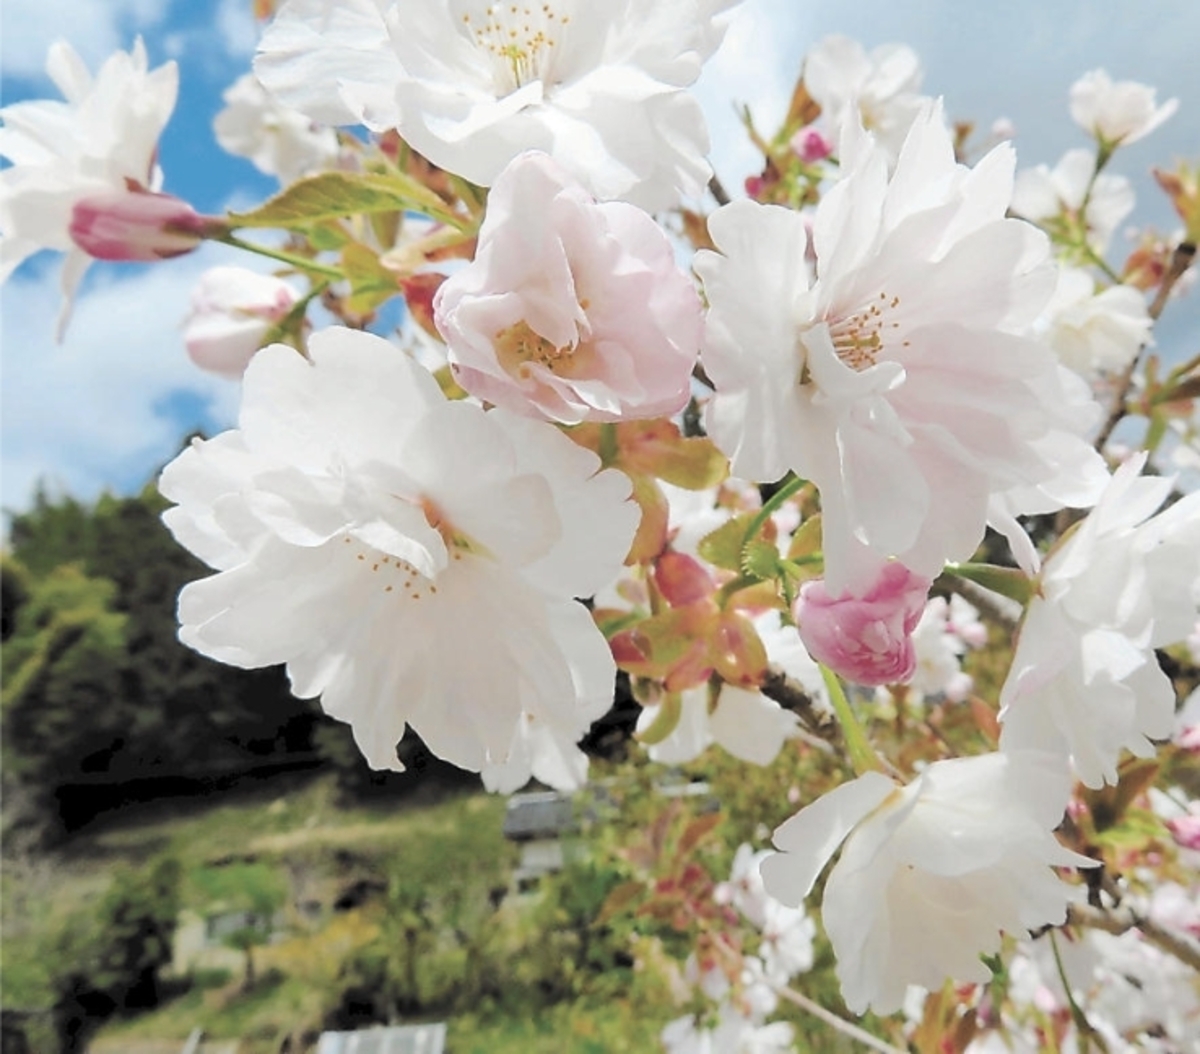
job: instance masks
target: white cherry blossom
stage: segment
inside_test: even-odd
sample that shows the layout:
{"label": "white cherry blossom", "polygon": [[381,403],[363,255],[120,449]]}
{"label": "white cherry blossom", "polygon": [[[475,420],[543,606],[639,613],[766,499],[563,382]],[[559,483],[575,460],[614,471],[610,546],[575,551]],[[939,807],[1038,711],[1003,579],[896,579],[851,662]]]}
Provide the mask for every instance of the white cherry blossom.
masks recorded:
{"label": "white cherry blossom", "polygon": [[1008,144],[997,147],[972,170],[957,164],[939,107],[917,118],[891,175],[887,154],[860,130],[851,129],[840,150],[845,175],[817,207],[813,230],[818,276],[810,286],[804,259],[810,239],[798,213],[749,201],[734,202],[710,216],[709,229],[720,253],[698,252],[696,262],[710,305],[702,361],[717,390],[706,415],[710,435],[730,456],[735,474],[770,481],[791,469],[821,488],[827,587],[832,595],[866,589],[889,556],[931,579],[948,559],[967,559],[983,536],[992,496],[1081,478],[1083,491],[1098,490],[1107,472],[1079,434],[1099,412],[1082,382],[1056,363],[1047,348],[1024,335],[1052,292],[1054,278],[1045,238],[1028,224],[1004,217],[1011,193],[1013,154]]}
{"label": "white cherry blossom", "polygon": [[[650,759],[667,764],[681,764],[695,759],[714,743],[739,759],[758,765],[767,765],[775,759],[787,738],[794,734],[798,726],[797,716],[759,692],[722,683],[710,713],[710,689],[703,685],[683,691],[680,696],[681,718],[668,736],[647,748]],[[657,717],[657,707],[646,707],[639,716],[638,730],[646,730]]]}
{"label": "white cherry blossom", "polygon": [[1069,775],[1055,755],[1029,753],[995,754],[935,762],[905,788],[875,771],[836,788],[778,827],[773,838],[780,851],[760,865],[767,892],[787,905],[799,906],[840,844],[841,857],[828,876],[821,910],[824,927],[834,949],[844,999],[853,1012],[890,1013],[900,1008],[910,983],[939,990],[946,978],[985,983],[991,975],[978,956],[998,950],[1002,930],[1014,933],[1063,920],[1072,889],[1057,878],[1051,868],[1095,863],[1060,846],[1051,832],[1061,820],[1070,789]]}
{"label": "white cherry blossom", "polygon": [[110,56],[93,78],[80,56],[66,42],[58,41],[49,49],[46,70],[66,101],[40,100],[14,103],[1,109],[0,155],[12,164],[0,173],[0,281],[6,280],[16,267],[40,248],[67,252],[61,282],[66,303],[58,328],[64,328],[70,302],[92,258],[73,243],[70,232],[75,206],[89,198],[159,189],[162,177],[156,162],[158,140],[175,106],[179,73],[173,61],[150,71],[145,47],[139,38],[129,53],[119,51]]}
{"label": "white cherry blossom", "polygon": [[1200,492],[1189,495],[1154,516],[1171,490],[1172,479],[1139,476],[1146,455],[1140,455],[1120,467],[1094,510],[1045,563],[1038,595],[1029,604],[1009,674],[1001,693],[1002,750],[1045,749],[1069,755],[1081,780],[1090,788],[1117,782],[1117,767],[1123,748],[1141,756],[1153,756],[1154,741],[1174,735],[1175,694],[1170,680],[1160,668],[1152,649],[1183,640],[1194,626],[1200,599]]}
{"label": "white cherry blossom", "polygon": [[587,711],[583,711],[574,729],[549,724],[528,713],[522,713],[507,761],[487,765],[480,772],[486,790],[494,793],[511,794],[524,786],[533,778],[557,791],[570,792],[586,786],[589,764],[587,756],[575,744],[587,731],[592,719]]}
{"label": "white cherry blossom", "polygon": [[1083,208],[1089,243],[1096,252],[1104,252],[1114,232],[1134,208],[1136,195],[1127,177],[1106,173],[1098,174],[1093,181],[1096,159],[1093,151],[1080,148],[1067,151],[1053,169],[1044,164],[1020,171],[1014,182],[1011,204],[1014,214],[1036,222],[1050,221],[1064,213],[1077,215]]}
{"label": "white cherry blossom", "polygon": [[188,448],[163,473],[160,490],[178,505],[163,515],[175,538],[218,572],[183,588],[179,602],[182,641],[214,659],[247,668],[285,662],[297,696],[320,697],[326,712],[350,723],[363,755],[375,768],[400,768],[394,747],[409,724],[435,753],[469,770],[507,761],[526,713],[572,739],[610,705],[615,667],[607,644],[578,598],[590,595],[617,575],[637,522],[625,475],[599,469],[598,459],[546,424],[445,399],[433,377],[385,340],[336,327],[313,335],[308,360],[278,344],[257,353],[245,374],[239,428]]}
{"label": "white cherry blossom", "polygon": [[277,176],[284,184],[332,166],[338,158],[339,146],[336,132],[331,128],[314,123],[310,118],[275,101],[252,73],[246,73],[223,93],[224,108],[214,118],[213,126],[218,145],[233,155],[247,158],[264,174]]}
{"label": "white cherry blossom", "polygon": [[395,127],[404,139],[434,163],[480,185],[491,185],[505,165],[524,149],[547,151],[601,199],[624,199],[649,209],[669,207],[683,194],[698,195],[709,177],[707,128],[698,102],[685,92],[722,39],[723,25],[716,17],[737,0],[622,0],[609,4],[572,0],[512,4],[477,0],[353,0],[340,10],[326,0],[289,0],[264,35],[255,69],[261,80],[281,101],[319,120],[360,121],[376,132]]}
{"label": "white cherry blossom", "polygon": [[1178,99],[1171,99],[1158,107],[1155,88],[1133,81],[1113,82],[1105,70],[1098,69],[1086,73],[1071,86],[1069,95],[1071,116],[1075,122],[1107,146],[1125,145],[1140,139],[1154,130],[1174,114],[1178,107]]}
{"label": "white cherry blossom", "polygon": [[1122,370],[1134,359],[1144,345],[1153,343],[1151,336],[1153,324],[1142,293],[1129,285],[1114,285],[1097,292],[1095,280],[1084,270],[1064,265],[1060,269],[1056,292],[1046,309],[1040,325],[1045,328],[1046,339],[1063,364],[1085,377]]}
{"label": "white cherry blossom", "polygon": [[829,120],[835,144],[847,122],[857,123],[874,133],[893,158],[897,156],[909,129],[927,99],[919,93],[923,72],[918,55],[910,48],[900,44],[884,44],[868,53],[858,41],[839,35],[829,35],[813,46],[805,56],[803,82],[810,96],[821,106],[822,118]]}

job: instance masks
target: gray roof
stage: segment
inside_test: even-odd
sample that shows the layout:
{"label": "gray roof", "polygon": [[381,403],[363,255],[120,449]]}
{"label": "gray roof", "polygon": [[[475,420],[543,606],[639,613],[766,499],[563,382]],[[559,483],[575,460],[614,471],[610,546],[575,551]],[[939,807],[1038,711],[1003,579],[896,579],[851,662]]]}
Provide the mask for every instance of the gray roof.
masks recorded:
{"label": "gray roof", "polygon": [[444,1054],[447,1027],[445,1023],[373,1028],[348,1032],[326,1032],[321,1035],[316,1054]]}
{"label": "gray roof", "polygon": [[539,838],[555,837],[576,830],[577,824],[574,805],[571,798],[552,792],[531,792],[510,796],[503,824],[504,837],[517,841]]}

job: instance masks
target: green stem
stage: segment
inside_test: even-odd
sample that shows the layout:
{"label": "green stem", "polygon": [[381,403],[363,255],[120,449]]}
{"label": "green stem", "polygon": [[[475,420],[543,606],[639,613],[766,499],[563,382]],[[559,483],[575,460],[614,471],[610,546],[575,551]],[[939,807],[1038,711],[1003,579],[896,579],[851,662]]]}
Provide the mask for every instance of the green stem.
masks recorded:
{"label": "green stem", "polygon": [[883,763],[868,741],[865,731],[854,712],[846,696],[839,677],[823,664],[819,664],[821,673],[827,687],[833,708],[842,730],[849,757],[857,775],[862,775],[869,771],[885,771]]}
{"label": "green stem", "polygon": [[224,244],[285,263],[298,270],[326,276],[334,280],[344,278],[343,273],[337,268],[317,262],[313,260],[255,243],[245,241],[231,233],[227,233],[215,240]]}
{"label": "green stem", "polygon": [[619,454],[619,445],[616,424],[612,422],[605,422],[600,425],[600,431],[598,447],[598,451],[602,467],[612,466],[617,461]]}
{"label": "green stem", "polygon": [[795,494],[807,484],[807,480],[791,475],[779,488],[762,506],[751,521],[747,528],[743,544],[747,543],[756,538],[770,516],[775,511],[788,499]]}
{"label": "green stem", "polygon": [[1090,1041],[1094,1041],[1096,1045],[1104,1054],[1108,1054],[1108,1048],[1102,1037],[1098,1034],[1077,1002],[1072,991],[1057,942],[1055,933],[1051,932],[1049,936],[1056,967],[1074,1023],[1084,1041],[1085,1052],[1090,1048]]}
{"label": "green stem", "polygon": [[1027,606],[1037,593],[1037,583],[1019,569],[972,562],[946,564],[945,568],[946,572],[975,583]]}

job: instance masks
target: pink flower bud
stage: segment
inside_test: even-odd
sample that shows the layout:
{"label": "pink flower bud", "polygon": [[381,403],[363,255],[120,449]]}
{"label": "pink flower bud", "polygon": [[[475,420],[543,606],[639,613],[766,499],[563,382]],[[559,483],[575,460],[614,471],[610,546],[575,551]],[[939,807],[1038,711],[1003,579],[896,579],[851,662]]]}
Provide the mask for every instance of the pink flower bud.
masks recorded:
{"label": "pink flower bud", "polygon": [[189,356],[200,368],[232,378],[240,377],[252,357],[263,344],[273,326],[285,317],[298,300],[295,290],[280,278],[251,271],[240,267],[224,266],[206,270],[192,292],[192,310],[185,324],[184,338]]}
{"label": "pink flower bud", "polygon": [[862,596],[844,594],[835,599],[829,595],[822,580],[810,582],[802,588],[793,611],[803,642],[813,657],[847,679],[863,685],[876,685],[905,682],[914,675],[916,658],[911,635],[921,617],[931,580],[914,574],[898,561],[884,566],[873,586]]}
{"label": "pink flower bud", "polygon": [[1176,745],[1182,749],[1192,753],[1200,753],[1200,725],[1192,725],[1184,728],[1175,738]]}
{"label": "pink flower bud", "polygon": [[1189,850],[1200,850],[1200,815],[1194,814],[1186,814],[1167,820],[1166,825],[1178,845]]}
{"label": "pink flower bud", "polygon": [[658,558],[654,567],[654,580],[663,596],[672,607],[679,607],[696,603],[712,596],[717,587],[708,572],[696,559],[685,554],[667,550]]}
{"label": "pink flower bud", "polygon": [[811,126],[801,129],[793,135],[789,143],[790,148],[803,162],[811,164],[826,158],[833,152],[833,143],[815,128]]}
{"label": "pink flower bud", "polygon": [[214,221],[200,215],[187,203],[173,196],[159,193],[117,191],[86,197],[75,204],[68,232],[75,244],[97,260],[152,262],[188,253],[201,243]]}

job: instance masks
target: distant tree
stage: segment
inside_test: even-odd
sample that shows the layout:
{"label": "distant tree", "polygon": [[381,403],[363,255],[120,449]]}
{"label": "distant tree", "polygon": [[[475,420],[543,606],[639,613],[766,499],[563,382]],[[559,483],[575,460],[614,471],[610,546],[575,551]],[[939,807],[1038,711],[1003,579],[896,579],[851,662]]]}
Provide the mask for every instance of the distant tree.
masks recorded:
{"label": "distant tree", "polygon": [[53,984],[57,995],[54,1014],[60,1054],[70,1054],[85,1049],[88,1036],[113,1013],[154,1008],[160,1001],[160,973],[172,958],[172,944],[180,906],[181,867],[177,858],[164,857],[142,869],[119,872],[96,910],[71,918],[63,931],[55,954],[60,967]]}
{"label": "distant tree", "polygon": [[210,571],[175,543],[160,519],[168,503],[150,486],[134,498],[103,497],[93,506],[39,492],[31,509],[12,518],[11,553],[4,566],[5,741],[26,776],[46,779],[43,797],[56,795],[67,828],[84,821],[103,800],[96,787],[164,777],[206,779],[247,770],[265,756],[311,751],[315,706],[292,697],[282,669],[243,671],[209,661],[178,642],[175,609],[180,588]]}
{"label": "distant tree", "polygon": [[207,898],[211,907],[218,907],[226,913],[244,915],[243,924],[222,936],[223,943],[244,953],[245,968],[243,989],[248,991],[255,986],[257,978],[253,948],[268,944],[274,932],[276,914],[287,900],[287,887],[280,872],[267,864],[249,862],[207,868],[195,874],[193,880]]}
{"label": "distant tree", "polygon": [[126,616],[111,610],[116,590],[110,581],[87,576],[76,564],[57,566],[31,588],[29,598],[15,612],[12,631],[3,645],[5,678],[0,700],[4,730],[3,749],[5,782],[16,782],[32,793],[31,803],[38,812],[49,813],[56,808],[52,795],[65,775],[102,766],[108,754],[122,743],[124,733],[136,720],[124,694],[128,671]]}
{"label": "distant tree", "polygon": [[0,642],[6,640],[13,631],[17,611],[28,600],[31,586],[31,577],[27,569],[18,561],[10,557],[0,557]]}

